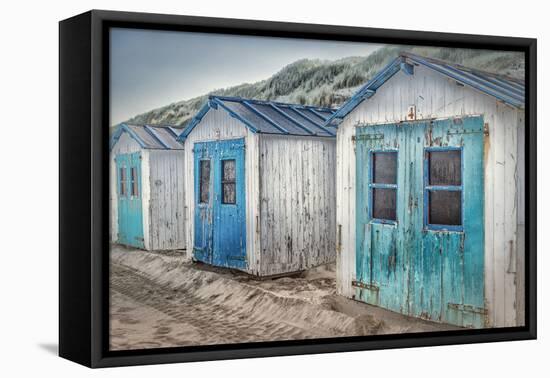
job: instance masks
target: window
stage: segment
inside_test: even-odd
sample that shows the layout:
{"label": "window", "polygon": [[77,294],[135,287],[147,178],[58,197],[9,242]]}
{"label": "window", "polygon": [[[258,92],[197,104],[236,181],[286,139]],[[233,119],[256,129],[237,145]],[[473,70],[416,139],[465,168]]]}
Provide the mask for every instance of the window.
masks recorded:
{"label": "window", "polygon": [[234,159],[230,160],[222,160],[222,204],[236,204],[236,163]]}
{"label": "window", "polygon": [[371,218],[375,221],[379,221],[383,223],[393,223],[397,221],[397,151],[376,151],[371,153],[371,180],[369,184],[370,192],[371,196],[370,211]]}
{"label": "window", "polygon": [[139,196],[138,189],[137,171],[136,167],[131,167],[130,172],[131,173],[130,178],[131,196]]}
{"label": "window", "polygon": [[200,167],[199,200],[200,203],[209,203],[210,177],[210,160],[200,160]]}
{"label": "window", "polygon": [[442,229],[458,231],[462,231],[462,152],[460,148],[439,148],[435,149],[427,149],[425,153],[425,225],[431,229]]}
{"label": "window", "polygon": [[127,196],[126,195],[126,170],[124,167],[120,167],[122,168],[119,168],[119,192],[121,197]]}

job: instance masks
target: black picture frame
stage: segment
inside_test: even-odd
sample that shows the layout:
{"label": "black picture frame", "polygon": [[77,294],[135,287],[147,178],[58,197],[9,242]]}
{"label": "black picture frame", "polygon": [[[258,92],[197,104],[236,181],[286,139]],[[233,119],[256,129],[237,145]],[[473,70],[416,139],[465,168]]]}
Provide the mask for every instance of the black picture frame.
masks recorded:
{"label": "black picture frame", "polygon": [[[536,39],[335,26],[137,13],[94,10],[62,21],[59,25],[59,156],[60,184],[59,268],[59,356],[90,367],[102,367],[289,355],[488,342],[535,339],[537,334],[536,301],[536,79],[537,51]],[[525,53],[526,69],[526,238],[525,327],[518,327],[308,340],[119,351],[108,351],[108,200],[109,48],[108,31],[109,27],[121,27],[279,37],[456,47],[521,51]]]}

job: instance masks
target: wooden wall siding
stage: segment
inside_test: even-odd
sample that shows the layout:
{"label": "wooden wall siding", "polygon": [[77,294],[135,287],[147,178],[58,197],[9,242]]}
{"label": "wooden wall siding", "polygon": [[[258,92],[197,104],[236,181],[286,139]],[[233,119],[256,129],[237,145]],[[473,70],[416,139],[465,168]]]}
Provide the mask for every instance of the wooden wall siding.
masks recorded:
{"label": "wooden wall siding", "polygon": [[372,98],[364,102],[348,115],[339,127],[337,145],[337,225],[342,231],[340,250],[337,260],[337,291],[345,296],[353,297],[351,281],[355,279],[355,148],[352,139],[357,124],[374,124],[404,121],[410,105],[416,105],[417,119],[439,118],[478,114],[483,115],[489,131],[485,144],[485,298],[488,311],[487,326],[510,326],[518,324],[518,312],[524,313],[522,295],[523,287],[518,288],[522,278],[516,274],[519,267],[524,267],[524,237],[518,227],[518,203],[524,200],[517,184],[524,181],[524,172],[518,168],[518,158],[524,155],[524,146],[518,136],[518,124],[524,125],[523,113],[475,90],[463,86],[432,71],[425,67],[415,66],[414,75],[410,76],[400,72],[383,85]]}
{"label": "wooden wall siding", "polygon": [[[247,271],[252,274],[259,274],[259,230],[257,226],[259,222],[259,200],[258,173],[259,169],[258,154],[258,136],[250,131],[239,121],[231,117],[224,109],[211,109],[187,137],[185,141],[185,187],[186,219],[192,220],[194,216],[194,188],[193,165],[194,161],[193,154],[193,147],[195,142],[222,140],[241,138],[245,137],[245,149],[246,207],[247,253],[248,267]],[[194,245],[194,223],[189,220],[185,238],[190,252]]]}
{"label": "wooden wall siding", "polygon": [[[381,306],[404,314],[464,326],[479,328],[484,327],[484,318],[471,311],[461,311],[456,307],[471,306],[477,309],[484,307],[483,168],[483,120],[480,116],[460,118],[460,122],[448,119],[431,122],[424,121],[357,128],[356,153],[357,158],[356,225],[356,271],[357,281],[366,286],[356,289],[356,297],[368,303]],[[424,221],[423,216],[426,209],[424,199],[424,151],[426,147],[437,148],[458,148],[463,157],[461,181],[464,204],[463,232],[432,230],[422,232]],[[396,224],[382,224],[371,221],[368,209],[368,201],[370,196],[369,179],[372,163],[370,150],[395,151],[397,146],[397,191]],[[383,135],[382,139],[369,138],[373,135]],[[449,136],[449,130],[457,133]]]}
{"label": "wooden wall siding", "polygon": [[264,134],[260,138],[260,191],[261,275],[271,275],[305,269],[335,260],[336,235],[335,158],[335,139],[269,136]]}
{"label": "wooden wall siding", "polygon": [[524,151],[525,141],[525,126],[524,113],[519,111],[518,117],[517,158],[518,205],[517,217],[518,219],[517,242],[517,251],[522,255],[517,258],[516,275],[516,283],[517,289],[516,303],[517,315],[516,324],[520,326],[525,325],[525,296],[525,291],[520,289],[525,287],[525,261],[523,257],[523,250],[522,248],[525,244],[525,200],[526,196],[525,187],[525,155]]}
{"label": "wooden wall siding", "polygon": [[185,229],[187,221],[185,217],[184,188],[184,150],[149,150],[149,156],[150,178],[149,182],[150,190],[149,214],[150,224],[150,249],[158,250],[185,249]]}
{"label": "wooden wall siding", "polygon": [[[147,208],[145,207],[149,200],[149,185],[148,152],[142,149],[138,143],[126,133],[123,133],[119,140],[110,152],[110,169],[109,184],[110,188],[109,192],[110,210],[110,242],[116,242],[118,238],[118,208],[117,185],[117,181],[115,157],[118,154],[124,154],[128,153],[141,152],[142,156],[142,208]],[[143,216],[144,230],[149,230],[149,219],[148,212],[144,212]],[[149,249],[149,234],[144,231],[144,244],[146,249]]]}

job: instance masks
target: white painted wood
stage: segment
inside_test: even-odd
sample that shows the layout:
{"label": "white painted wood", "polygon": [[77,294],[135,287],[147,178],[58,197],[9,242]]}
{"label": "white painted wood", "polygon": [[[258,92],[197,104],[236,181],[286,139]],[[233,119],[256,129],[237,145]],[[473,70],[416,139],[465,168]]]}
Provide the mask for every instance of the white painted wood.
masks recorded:
{"label": "white painted wood", "polygon": [[144,241],[144,248],[147,250],[152,250],[151,241],[151,224],[149,206],[151,194],[150,179],[149,156],[149,151],[145,149],[141,149],[141,164],[142,204],[143,221]]}
{"label": "white painted wood", "polygon": [[333,138],[264,135],[259,138],[260,174],[261,189],[260,193],[261,209],[261,275],[271,275],[303,270],[335,260],[336,235],[335,220],[336,214],[335,181],[335,142]]}
{"label": "white painted wood", "polygon": [[[184,204],[184,150],[154,150],[144,149],[125,131],[114,146],[110,153],[110,181],[111,227],[110,238],[111,242],[116,242],[118,238],[118,208],[116,166],[115,157],[120,154],[140,152],[141,156],[141,180],[144,241],[144,249],[149,250],[163,250],[186,249],[185,237]],[[156,185],[157,181],[161,185]]]}
{"label": "white painted wood", "polygon": [[[337,220],[336,218],[337,228],[340,230],[337,260],[337,292],[343,295],[351,298],[355,294],[351,282],[356,279],[355,260],[355,230],[356,205],[355,188],[356,179],[355,174],[356,167],[355,152],[355,146],[351,137],[355,135],[355,127],[352,126],[358,121],[358,117],[359,112],[351,112],[340,126],[337,132],[337,165],[336,178]],[[380,103],[376,103],[371,107],[376,114]]]}
{"label": "white painted wood", "polygon": [[362,103],[343,120],[339,127],[337,141],[337,224],[342,230],[340,252],[337,259],[337,292],[351,298],[354,293],[350,282],[355,279],[355,154],[352,140],[356,123],[373,124],[405,121],[408,106],[416,105],[417,119],[439,118],[475,114],[483,115],[490,134],[486,139],[485,168],[485,294],[488,313],[488,325],[497,327],[519,324],[521,309],[517,308],[523,291],[523,283],[517,272],[524,260],[522,225],[524,194],[518,184],[524,182],[525,174],[518,164],[524,153],[523,130],[518,124],[523,124],[522,112],[478,91],[461,85],[423,66],[416,66],[414,75],[410,76],[400,72],[383,85],[372,98]]}
{"label": "white painted wood", "polygon": [[519,112],[517,128],[518,132],[517,141],[517,173],[516,177],[518,190],[517,197],[518,204],[517,219],[518,223],[517,238],[517,255],[516,278],[517,285],[516,306],[516,323],[519,327],[525,325],[525,291],[520,289],[525,287],[525,200],[526,196],[525,187],[525,121],[524,112]]}
{"label": "white painted wood", "polygon": [[188,222],[187,233],[188,249],[192,250],[194,234],[193,220],[195,199],[194,188],[194,167],[193,146],[198,142],[245,138],[246,216],[248,272],[255,275],[268,275],[286,273],[305,269],[334,260],[335,248],[335,139],[268,135],[253,133],[241,122],[233,118],[223,109],[211,109],[187,137],[185,141],[185,177],[186,209]]}
{"label": "white painted wood", "polygon": [[150,250],[162,250],[185,249],[185,228],[186,224],[184,216],[185,205],[184,200],[184,150],[149,150],[150,188],[150,201],[148,205],[150,221]]}

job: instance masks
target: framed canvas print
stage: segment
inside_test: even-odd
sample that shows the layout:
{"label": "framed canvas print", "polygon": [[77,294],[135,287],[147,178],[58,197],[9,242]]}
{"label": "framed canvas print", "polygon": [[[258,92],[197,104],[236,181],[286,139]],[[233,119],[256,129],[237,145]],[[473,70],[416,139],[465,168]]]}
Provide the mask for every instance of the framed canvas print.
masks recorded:
{"label": "framed canvas print", "polygon": [[91,11],[60,22],[60,356],[88,366],[99,367],[528,339],[536,338],[536,40],[532,39],[101,11]]}

